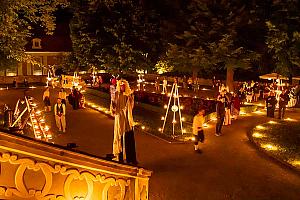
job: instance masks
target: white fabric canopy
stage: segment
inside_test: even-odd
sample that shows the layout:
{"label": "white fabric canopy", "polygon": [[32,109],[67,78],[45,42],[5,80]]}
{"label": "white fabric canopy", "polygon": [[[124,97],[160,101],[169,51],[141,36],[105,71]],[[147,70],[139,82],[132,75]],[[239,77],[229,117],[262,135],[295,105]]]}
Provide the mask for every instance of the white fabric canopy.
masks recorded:
{"label": "white fabric canopy", "polygon": [[277,79],[280,78],[278,79],[288,80],[288,78],[281,75],[277,73],[269,73],[271,74],[267,74],[259,76],[260,79]]}
{"label": "white fabric canopy", "polygon": [[294,80],[300,80],[300,76],[298,76],[296,77],[291,78]]}

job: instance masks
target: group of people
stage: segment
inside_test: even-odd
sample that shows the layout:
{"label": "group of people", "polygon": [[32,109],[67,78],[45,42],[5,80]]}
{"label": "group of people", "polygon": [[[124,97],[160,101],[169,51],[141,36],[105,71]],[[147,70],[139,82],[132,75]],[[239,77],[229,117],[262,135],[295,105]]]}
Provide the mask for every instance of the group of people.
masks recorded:
{"label": "group of people", "polygon": [[[15,88],[18,88],[18,83],[16,78],[14,78],[13,81],[12,85],[14,89]],[[29,87],[29,83],[26,77],[25,79],[24,77],[23,84],[25,88],[28,87]]]}
{"label": "group of people", "polygon": [[[235,93],[229,93],[228,88],[223,84],[218,84],[219,93],[216,104],[216,110],[217,120],[215,132],[216,137],[222,135],[222,125],[230,125],[232,119],[236,119],[239,115],[241,105],[245,102],[256,102],[259,100],[266,100],[267,116],[274,118],[275,116],[275,110],[278,106],[278,119],[284,119],[286,108],[290,103],[294,107],[298,101],[297,98],[299,99],[299,86],[295,86],[291,88],[283,87],[279,90],[276,83],[268,84],[263,84],[253,81],[249,83],[244,83],[240,84]],[[201,107],[198,111],[193,120],[193,130],[195,145],[195,151],[199,151],[199,144],[204,142],[204,134],[203,130],[205,109]]]}
{"label": "group of people", "polygon": [[285,111],[289,101],[290,101],[290,97],[289,96],[287,88],[286,90],[285,88],[279,96],[279,99],[277,100],[274,92],[272,90],[266,100],[267,113],[267,117],[275,118],[275,110],[278,102],[278,119],[283,119],[285,115]]}
{"label": "group of people", "polygon": [[[58,127],[59,132],[61,132],[65,133],[66,131],[66,108],[67,98],[68,98],[69,102],[72,106],[74,110],[85,107],[84,104],[84,97],[74,86],[71,92],[67,97],[67,94],[64,88],[61,88],[58,94],[58,97],[56,102],[54,105],[54,113],[57,129]],[[45,112],[51,112],[50,90],[50,89],[51,88],[47,87],[44,92],[43,95],[44,108]]]}
{"label": "group of people", "polygon": [[[199,79],[198,77],[193,79],[192,77],[187,78],[189,77],[183,76],[185,77],[175,77],[173,82],[176,83],[184,89],[186,89],[191,90],[195,92],[199,90],[200,90],[201,81],[200,77]],[[155,90],[156,92],[160,92],[160,85],[162,85],[162,93],[165,94],[167,93],[167,89],[168,83],[167,77],[164,77],[162,81],[161,80],[158,76],[155,81]]]}
{"label": "group of people", "polygon": [[[223,87],[220,91],[218,97],[217,96],[216,109],[216,113],[217,121],[216,125],[215,134],[217,136],[221,136],[222,134],[222,126],[225,125],[230,125],[232,120],[234,120],[238,118],[240,112],[241,102],[238,93],[230,93],[227,89],[227,87]],[[204,133],[203,129],[204,125],[204,119],[205,109],[202,107],[200,107],[197,114],[194,118],[193,121],[193,127],[194,143],[195,151],[199,151],[200,149],[199,145],[204,142]]]}

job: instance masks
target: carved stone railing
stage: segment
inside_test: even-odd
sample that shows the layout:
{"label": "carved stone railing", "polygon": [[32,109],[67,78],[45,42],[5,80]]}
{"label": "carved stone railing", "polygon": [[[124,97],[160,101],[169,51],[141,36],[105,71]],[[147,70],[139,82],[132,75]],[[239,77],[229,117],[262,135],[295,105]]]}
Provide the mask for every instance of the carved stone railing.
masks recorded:
{"label": "carved stone railing", "polygon": [[10,199],[17,200],[21,199],[56,200],[71,200],[75,199],[94,200],[148,200],[148,184],[151,172],[141,168],[129,166],[74,152],[36,141],[0,132],[0,199]]}

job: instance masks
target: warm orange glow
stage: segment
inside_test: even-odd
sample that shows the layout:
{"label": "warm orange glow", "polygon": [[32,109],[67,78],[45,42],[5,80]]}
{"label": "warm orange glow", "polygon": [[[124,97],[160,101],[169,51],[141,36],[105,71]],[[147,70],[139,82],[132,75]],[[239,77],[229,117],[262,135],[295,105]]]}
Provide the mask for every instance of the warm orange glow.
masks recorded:
{"label": "warm orange glow", "polygon": [[288,121],[294,121],[294,122],[298,120],[295,119],[287,118],[283,120]]}
{"label": "warm orange glow", "polygon": [[262,145],[261,146],[261,147],[269,151],[274,151],[278,150],[278,147],[274,145],[270,144],[264,144]]}
{"label": "warm orange glow", "polygon": [[267,128],[260,125],[257,125],[256,128],[260,130],[263,130]]}
{"label": "warm orange glow", "polygon": [[270,124],[277,124],[277,122],[270,120],[272,121],[267,122]]}
{"label": "warm orange glow", "polygon": [[300,166],[300,160],[291,160],[293,161],[289,161],[289,163],[295,166]]}
{"label": "warm orange glow", "polygon": [[251,135],[256,138],[262,138],[266,136],[260,133],[256,132]]}

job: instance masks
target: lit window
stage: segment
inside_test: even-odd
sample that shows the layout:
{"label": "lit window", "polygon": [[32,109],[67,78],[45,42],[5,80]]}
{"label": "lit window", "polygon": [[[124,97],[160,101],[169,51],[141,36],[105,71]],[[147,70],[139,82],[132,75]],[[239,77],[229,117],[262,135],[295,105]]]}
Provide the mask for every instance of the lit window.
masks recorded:
{"label": "lit window", "polygon": [[41,39],[37,38],[34,38],[32,41],[32,49],[41,49],[42,48],[41,45]]}

